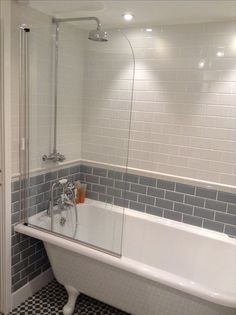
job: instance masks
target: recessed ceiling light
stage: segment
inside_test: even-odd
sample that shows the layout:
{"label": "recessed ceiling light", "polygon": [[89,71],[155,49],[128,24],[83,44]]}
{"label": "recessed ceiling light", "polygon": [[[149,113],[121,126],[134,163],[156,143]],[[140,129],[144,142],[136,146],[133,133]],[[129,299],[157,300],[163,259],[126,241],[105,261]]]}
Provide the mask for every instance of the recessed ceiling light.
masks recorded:
{"label": "recessed ceiling light", "polygon": [[150,28],[146,28],[146,32],[152,32],[152,29]]}
{"label": "recessed ceiling light", "polygon": [[205,66],[205,60],[203,59],[199,61],[198,66],[199,69],[203,69]]}
{"label": "recessed ceiling light", "polygon": [[123,13],[123,17],[126,21],[130,21],[133,20],[134,16],[130,13],[125,13],[124,15]]}
{"label": "recessed ceiling light", "polygon": [[219,57],[223,57],[224,55],[224,51],[219,51],[215,54]]}

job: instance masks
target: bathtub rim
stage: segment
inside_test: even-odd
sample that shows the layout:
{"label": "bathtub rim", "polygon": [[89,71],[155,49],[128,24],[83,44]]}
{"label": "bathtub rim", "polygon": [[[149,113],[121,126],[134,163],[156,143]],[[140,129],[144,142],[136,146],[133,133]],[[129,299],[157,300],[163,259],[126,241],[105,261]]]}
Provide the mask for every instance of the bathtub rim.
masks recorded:
{"label": "bathtub rim", "polygon": [[[101,207],[105,210],[112,210],[113,212],[117,212],[121,213],[124,217],[124,225],[125,223],[126,215],[134,217],[139,218],[146,221],[153,222],[182,231],[187,231],[188,233],[195,234],[206,237],[223,242],[232,244],[236,246],[236,238],[231,237],[224,233],[207,229],[202,227],[192,225],[162,217],[151,214],[144,212],[137,211],[132,209],[118,206],[109,204],[96,200],[86,198],[85,203],[77,205],[77,208],[91,206]],[[44,214],[47,211],[45,210],[33,216],[32,217]],[[31,223],[28,223],[38,229],[38,226]],[[124,234],[122,237],[123,238]]]}
{"label": "bathtub rim", "polygon": [[125,271],[148,280],[158,283],[194,296],[212,303],[235,309],[236,307],[236,295],[227,295],[222,293],[218,293],[194,283],[189,280],[184,278],[141,263],[123,256],[119,257],[116,257],[104,252],[83,245],[75,241],[66,239],[66,238],[56,235],[47,231],[24,225],[21,223],[15,226],[15,231],[39,239],[45,243],[47,243],[63,249],[67,251],[71,251],[80,255],[82,255]]}

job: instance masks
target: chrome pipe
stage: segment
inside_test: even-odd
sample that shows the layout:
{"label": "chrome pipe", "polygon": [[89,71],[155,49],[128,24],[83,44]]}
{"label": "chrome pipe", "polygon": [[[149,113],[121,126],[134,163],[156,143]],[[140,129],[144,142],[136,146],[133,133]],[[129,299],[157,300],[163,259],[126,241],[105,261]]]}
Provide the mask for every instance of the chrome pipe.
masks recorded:
{"label": "chrome pipe", "polygon": [[56,154],[57,152],[57,118],[58,100],[58,59],[58,52],[59,46],[58,48],[59,42],[59,23],[56,22],[55,27],[56,25],[55,38],[55,55],[54,74],[54,135],[53,150],[53,154]]}
{"label": "chrome pipe", "polygon": [[20,28],[20,85],[19,89],[20,93],[20,128],[19,143],[20,165],[20,177],[21,189],[20,200],[21,210],[23,210],[24,217],[22,218],[26,224],[28,221],[27,208],[28,210],[28,196],[29,174],[29,128],[30,124],[29,105],[29,43],[28,38],[30,33],[30,29],[26,25],[22,25]]}
{"label": "chrome pipe", "polygon": [[93,17],[86,17],[70,18],[54,18],[52,19],[53,23],[57,23],[56,24],[63,22],[68,22],[83,21],[87,21],[92,20],[96,21],[97,25],[97,29],[100,30],[101,28],[101,24],[100,20],[96,17],[92,16]]}

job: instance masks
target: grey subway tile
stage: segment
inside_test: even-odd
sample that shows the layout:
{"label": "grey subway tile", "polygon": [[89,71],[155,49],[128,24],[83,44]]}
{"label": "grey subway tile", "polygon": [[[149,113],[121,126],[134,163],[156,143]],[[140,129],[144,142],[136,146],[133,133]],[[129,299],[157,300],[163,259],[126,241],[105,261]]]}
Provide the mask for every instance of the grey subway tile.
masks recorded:
{"label": "grey subway tile", "polygon": [[198,197],[187,195],[185,195],[185,198],[184,203],[189,204],[195,206],[203,207],[204,205],[204,201],[206,200],[202,199],[204,198]]}
{"label": "grey subway tile", "polygon": [[16,202],[20,200],[20,194],[18,190],[17,192],[15,192],[11,194],[11,200],[12,198],[11,202],[13,203]]}
{"label": "grey subway tile", "polygon": [[101,185],[93,184],[92,187],[92,191],[100,193],[106,193],[106,187]]}
{"label": "grey subway tile", "polygon": [[17,212],[11,215],[13,216],[11,218],[12,224],[15,224],[19,222],[20,220],[20,212]]}
{"label": "grey subway tile", "polygon": [[37,188],[37,194],[39,194],[45,192],[50,191],[50,182],[49,182],[36,186]]}
{"label": "grey subway tile", "polygon": [[129,203],[128,200],[126,200],[122,198],[114,198],[114,204],[118,206],[128,208]]}
{"label": "grey subway tile", "polygon": [[35,253],[35,247],[33,246],[30,247],[21,252],[21,258],[23,261],[26,257],[27,258]]}
{"label": "grey subway tile", "polygon": [[20,202],[14,202],[16,203],[12,203],[11,210],[12,208],[12,213],[14,213],[20,211]]}
{"label": "grey subway tile", "polygon": [[217,193],[217,191],[215,190],[209,189],[198,187],[196,189],[196,196],[197,196],[209,199],[216,199]]}
{"label": "grey subway tile", "polygon": [[236,215],[236,205],[232,204],[228,204],[227,213]]}
{"label": "grey subway tile", "polygon": [[33,196],[37,195],[38,186],[32,186],[34,187],[30,187],[29,190],[29,196]]}
{"label": "grey subway tile", "polygon": [[215,219],[216,221],[224,223],[231,225],[236,225],[236,216],[234,215],[218,212],[216,212]]}
{"label": "grey subway tile", "polygon": [[39,176],[35,176],[30,178],[30,186],[38,185],[44,182],[45,177],[43,176],[45,175],[37,175]]}
{"label": "grey subway tile", "polygon": [[49,260],[43,267],[42,265],[42,272],[46,271],[48,269],[51,267]]}
{"label": "grey subway tile", "polygon": [[87,191],[86,193],[86,197],[94,200],[98,200],[98,193],[97,192]]}
{"label": "grey subway tile", "polygon": [[229,193],[220,191],[219,190],[217,198],[218,200],[230,203],[236,204],[236,194]]}
{"label": "grey subway tile", "polygon": [[210,220],[208,220],[204,219],[203,222],[203,228],[204,228],[215,231],[219,232],[223,232],[224,228],[224,224]]}
{"label": "grey subway tile", "polygon": [[108,172],[108,177],[111,178],[119,180],[122,180],[122,172],[110,170]]}
{"label": "grey subway tile", "polygon": [[29,281],[30,281],[36,277],[41,274],[41,268],[38,269],[34,272],[29,275]]}
{"label": "grey subway tile", "polygon": [[107,190],[107,194],[111,196],[120,197],[122,196],[122,191],[118,189],[110,188],[108,186]]}
{"label": "grey subway tile", "polygon": [[176,187],[175,191],[178,192],[184,193],[185,194],[194,195],[195,193],[195,186],[188,185],[180,183],[176,183]]}
{"label": "grey subway tile", "polygon": [[69,174],[75,174],[80,172],[80,165],[75,165],[77,166],[73,166],[69,168]]}
{"label": "grey subway tile", "polygon": [[18,180],[13,182],[12,181],[11,187],[11,191],[14,192],[20,190],[20,181]]}
{"label": "grey subway tile", "polygon": [[99,177],[94,175],[86,175],[86,182],[91,183],[99,183]]}
{"label": "grey subway tile", "polygon": [[131,191],[143,194],[146,194],[147,187],[145,186],[144,186],[137,184],[131,184]]}
{"label": "grey subway tile", "polygon": [[27,258],[25,259],[22,261],[21,261],[15,265],[14,265],[12,269],[13,275],[17,273],[22,270],[28,266],[28,260]]}
{"label": "grey subway tile", "polygon": [[58,173],[58,178],[60,178],[65,177],[69,175],[69,168],[64,168],[66,169],[59,170]]}
{"label": "grey subway tile", "polygon": [[99,201],[100,201],[111,204],[113,203],[113,196],[109,196],[106,194],[101,194],[100,192],[99,197]]}
{"label": "grey subway tile", "polygon": [[36,265],[36,268],[39,268],[46,263],[47,263],[48,259],[47,256],[43,256],[40,260],[37,261],[35,265]]}
{"label": "grey subway tile", "polygon": [[110,186],[110,187],[114,186],[114,180],[113,179],[100,177],[100,180],[99,181],[101,185]]}
{"label": "grey subway tile", "polygon": [[139,194],[138,197],[138,202],[146,204],[153,205],[155,204],[155,198],[150,196]]}
{"label": "grey subway tile", "polygon": [[129,190],[130,188],[130,183],[123,181],[116,180],[115,183],[115,187],[119,189],[125,190]]}
{"label": "grey subway tile", "polygon": [[137,201],[138,199],[138,194],[133,192],[127,191],[122,191],[122,197],[128,200],[133,201]]}
{"label": "grey subway tile", "polygon": [[184,214],[183,217],[183,221],[184,223],[200,227],[202,227],[203,221],[203,219],[201,218],[196,217],[189,215]]}
{"label": "grey subway tile", "polygon": [[20,253],[16,254],[18,255],[13,255],[11,260],[12,262],[12,266],[13,266],[18,263],[20,262]]}
{"label": "grey subway tile", "polygon": [[223,202],[212,200],[206,200],[205,207],[206,208],[215,210],[223,212],[226,212],[227,204]]}
{"label": "grey subway tile", "polygon": [[147,190],[147,195],[148,195],[160,198],[164,198],[165,190],[151,187],[148,187]]}
{"label": "grey subway tile", "polygon": [[130,209],[131,209],[143,212],[145,211],[145,205],[137,202],[131,201],[130,202]]}
{"label": "grey subway tile", "polygon": [[12,285],[15,286],[13,285],[20,281],[20,272],[19,272],[13,276],[12,277]]}
{"label": "grey subway tile", "polygon": [[163,216],[163,212],[164,210],[162,208],[149,205],[146,205],[146,212],[149,214],[155,215],[161,217]]}
{"label": "grey subway tile", "polygon": [[183,194],[170,191],[166,191],[165,195],[165,199],[179,202],[183,202],[184,198],[184,195]]}
{"label": "grey subway tile", "polygon": [[157,182],[157,187],[160,188],[168,190],[170,190],[174,191],[175,189],[175,183],[173,182],[162,180],[158,179]]}
{"label": "grey subway tile", "polygon": [[156,187],[157,183],[157,179],[143,176],[140,176],[139,181],[140,184],[143,185],[149,186]]}
{"label": "grey subway tile", "polygon": [[235,226],[225,225],[225,233],[232,236],[236,236],[236,227]]}
{"label": "grey subway tile", "polygon": [[75,181],[79,180],[80,181],[84,181],[85,179],[85,173],[77,173],[73,175],[73,180]]}
{"label": "grey subway tile", "polygon": [[35,268],[35,265],[31,265],[21,271],[21,278],[23,278],[27,276],[31,273],[34,272]]}
{"label": "grey subway tile", "polygon": [[173,205],[174,205],[173,201],[171,201],[159,198],[156,198],[156,206],[161,208],[168,209],[172,210],[173,209]]}
{"label": "grey subway tile", "polygon": [[55,172],[50,172],[45,174],[45,182],[47,182],[57,179],[57,174],[58,176],[57,171],[53,171]]}
{"label": "grey subway tile", "polygon": [[16,233],[18,234],[16,234],[11,237],[12,243],[13,246],[18,243],[19,243],[21,238],[20,235],[21,234]]}
{"label": "grey subway tile", "polygon": [[175,203],[174,206],[174,211],[175,211],[187,214],[193,214],[193,206],[184,204],[182,203]]}
{"label": "grey subway tile", "polygon": [[211,220],[215,219],[214,218],[214,211],[199,207],[195,207],[194,210],[194,214],[195,216]]}
{"label": "grey subway tile", "polygon": [[181,222],[182,220],[182,215],[181,213],[167,210],[164,209],[164,217],[168,219],[171,219],[172,220]]}
{"label": "grey subway tile", "polygon": [[129,182],[134,183],[138,183],[139,181],[139,176],[137,175],[132,174],[128,173],[123,173],[123,180]]}
{"label": "grey subway tile", "polygon": [[37,213],[38,213],[45,210],[49,208],[49,201],[43,201],[43,202],[38,204],[37,207]]}
{"label": "grey subway tile", "polygon": [[25,278],[24,278],[18,282],[13,285],[12,288],[12,292],[14,292],[21,288],[22,287],[26,284],[28,280],[26,276]]}
{"label": "grey subway tile", "polygon": [[99,176],[103,177],[107,177],[107,173],[108,173],[107,169],[94,167],[93,170],[93,174]]}
{"label": "grey subway tile", "polygon": [[92,172],[93,168],[90,166],[85,165],[81,165],[80,167],[80,171],[83,173],[92,174]]}

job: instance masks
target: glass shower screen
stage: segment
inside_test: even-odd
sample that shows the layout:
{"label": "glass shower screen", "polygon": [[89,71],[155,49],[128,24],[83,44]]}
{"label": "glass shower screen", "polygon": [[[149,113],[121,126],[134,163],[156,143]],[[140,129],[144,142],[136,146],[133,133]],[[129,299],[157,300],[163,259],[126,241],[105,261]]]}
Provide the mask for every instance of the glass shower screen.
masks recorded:
{"label": "glass shower screen", "polygon": [[[131,46],[126,38],[120,31],[114,30],[108,31],[108,42],[96,42],[88,39],[88,30],[82,30],[76,25],[63,23],[59,25],[59,31],[57,35],[53,24],[43,27],[30,29],[28,36],[28,79],[27,83],[28,95],[28,107],[26,111],[28,115],[26,136],[28,140],[27,153],[28,158],[27,175],[27,203],[25,203],[25,218],[28,224],[36,228],[45,229],[60,236],[65,237],[116,255],[121,255],[124,208],[128,206],[126,198],[126,174],[130,124],[133,90],[134,60]],[[76,199],[75,187],[86,188],[86,196],[85,201]],[[52,160],[47,157],[55,153],[60,153],[66,160]],[[27,49],[26,45],[22,45],[22,49]]]}

